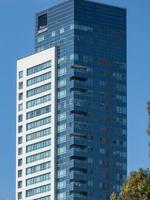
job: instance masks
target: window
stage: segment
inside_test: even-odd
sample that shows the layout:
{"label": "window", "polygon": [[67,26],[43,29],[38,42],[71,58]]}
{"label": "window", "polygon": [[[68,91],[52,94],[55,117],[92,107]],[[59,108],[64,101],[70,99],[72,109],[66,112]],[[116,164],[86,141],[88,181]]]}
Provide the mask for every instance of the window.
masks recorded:
{"label": "window", "polygon": [[116,99],[122,101],[124,103],[128,102],[127,101],[127,100],[126,96],[118,95],[116,95]]}
{"label": "window", "polygon": [[75,53],[76,54],[71,54],[70,56],[70,60],[73,60],[78,61],[79,59],[79,55]]}
{"label": "window", "polygon": [[126,107],[117,106],[116,108],[116,112],[122,114],[126,114],[127,112]]}
{"label": "window", "polygon": [[27,86],[30,86],[37,83],[47,80],[50,78],[51,78],[51,72],[49,72],[44,74],[43,74],[39,76],[37,76],[28,80],[27,81]]}
{"label": "window", "polygon": [[43,41],[44,41],[45,37],[44,39],[44,35],[40,35],[38,36],[37,37],[37,43],[39,43]]}
{"label": "window", "polygon": [[64,33],[64,28],[61,28],[60,30],[60,34]]}
{"label": "window", "polygon": [[65,109],[67,106],[66,101],[60,101],[62,102],[58,103],[58,110]]}
{"label": "window", "polygon": [[63,91],[59,91],[58,94],[58,99],[60,99],[66,97],[66,90],[61,90]]}
{"label": "window", "polygon": [[122,132],[123,135],[127,135],[127,130],[123,129]]}
{"label": "window", "polygon": [[66,120],[66,112],[59,114],[58,115],[58,121],[61,121]]}
{"label": "window", "polygon": [[23,126],[22,125],[18,127],[18,133],[21,133],[23,130]]}
{"label": "window", "polygon": [[62,182],[58,182],[57,187],[57,189],[62,189],[66,188],[66,181],[60,181]]}
{"label": "window", "polygon": [[37,48],[37,52],[43,51],[45,47],[43,46],[45,45],[41,46]]}
{"label": "window", "polygon": [[27,75],[30,75],[38,72],[49,68],[51,67],[51,61],[47,61],[47,62],[37,65],[27,69]]}
{"label": "window", "polygon": [[88,181],[88,186],[93,186],[93,181]]}
{"label": "window", "polygon": [[89,27],[84,25],[76,24],[74,26],[75,29],[83,31],[93,32],[93,27]]}
{"label": "window", "polygon": [[[123,141],[123,146],[125,148],[127,148],[127,142],[125,141]],[[120,145],[121,143],[122,141],[120,141]]]}
{"label": "window", "polygon": [[31,178],[26,180],[26,186],[34,184],[45,181],[50,179],[50,173],[46,173],[48,174],[45,174]]}
{"label": "window", "polygon": [[51,162],[49,162],[51,161],[47,162],[37,165],[30,167],[26,169],[26,174],[29,175],[27,174],[32,174],[38,172],[48,169],[51,167]]}
{"label": "window", "polygon": [[122,119],[122,124],[123,126],[127,126],[127,119],[122,118],[124,119]]}
{"label": "window", "polygon": [[22,170],[18,170],[18,178],[22,177]]}
{"label": "window", "polygon": [[62,177],[66,176],[67,172],[66,174],[66,169],[60,169],[62,170],[58,170],[57,178],[58,176],[58,178],[62,178]]}
{"label": "window", "polygon": [[66,79],[60,79],[62,80],[58,80],[58,87],[62,87],[66,86]]}
{"label": "window", "polygon": [[19,181],[18,184],[18,188],[22,188],[22,181]]}
{"label": "window", "polygon": [[49,140],[44,140],[44,141],[29,145],[26,147],[26,151],[27,153],[33,151],[46,147],[50,145],[51,143],[51,139],[47,139]]}
{"label": "window", "polygon": [[38,30],[41,30],[47,27],[47,14],[42,14],[44,15],[38,16]]}
{"label": "window", "polygon": [[87,89],[79,88],[72,88],[71,87],[70,92],[74,92],[74,94],[82,94],[87,92]]}
{"label": "window", "polygon": [[18,117],[18,122],[22,122],[23,120],[23,115],[21,113]]}
{"label": "window", "polygon": [[51,83],[49,83],[41,86],[27,91],[27,97],[32,97],[30,96],[36,95],[43,92],[47,91],[51,89]]}
{"label": "window", "polygon": [[58,155],[61,155],[66,153],[66,146],[58,148]]}
{"label": "window", "polygon": [[58,133],[60,133],[64,131],[66,131],[66,124],[61,124],[63,125],[58,125]]}
{"label": "window", "polygon": [[120,84],[116,84],[115,89],[120,92],[126,92],[126,85]]}
{"label": "window", "polygon": [[85,100],[78,99],[74,99],[74,103],[75,105],[80,107],[84,106],[88,106],[88,102]]}
{"label": "window", "polygon": [[70,30],[73,30],[74,28],[74,24],[71,24],[70,26]]}
{"label": "window", "polygon": [[26,107],[28,108],[36,106],[43,103],[47,102],[51,100],[51,94],[47,95],[41,97],[27,102]]}
{"label": "window", "polygon": [[19,82],[19,89],[23,89],[23,82]]}
{"label": "window", "polygon": [[62,69],[58,69],[58,77],[62,76],[66,74],[66,68],[60,68]]}
{"label": "window", "polygon": [[66,136],[65,135],[63,136],[59,136],[58,139],[58,144],[60,144],[66,142]]}
{"label": "window", "polygon": [[18,144],[22,144],[22,136],[20,137],[18,137]]}
{"label": "window", "polygon": [[88,163],[93,163],[93,158],[88,158]]}
{"label": "window", "polygon": [[56,35],[55,31],[52,31],[51,36],[54,37]]}
{"label": "window", "polygon": [[19,93],[19,98],[17,99],[22,100],[23,98],[23,93]]}
{"label": "window", "polygon": [[26,137],[26,141],[30,141],[36,139],[50,134],[51,132],[51,128],[46,128],[48,129],[43,129],[43,130],[32,133],[27,135]]}
{"label": "window", "polygon": [[120,81],[121,80],[125,80],[125,75],[122,73],[114,73],[112,74],[115,79]]}
{"label": "window", "polygon": [[46,196],[41,198],[35,199],[33,200],[51,200],[51,196]]}
{"label": "window", "polygon": [[26,164],[37,161],[38,160],[39,160],[50,157],[51,153],[51,151],[46,151],[44,152],[30,156],[26,158]]}
{"label": "window", "polygon": [[66,200],[66,192],[61,192],[63,193],[58,193],[57,198],[57,200]]}
{"label": "window", "polygon": [[20,71],[19,74],[19,78],[20,80],[23,76],[23,71]]}
{"label": "window", "polygon": [[74,58],[74,54],[71,54],[70,56],[70,60],[73,60]]}
{"label": "window", "polygon": [[18,105],[18,111],[22,111],[23,109],[23,104],[22,103]]}
{"label": "window", "polygon": [[22,166],[22,159],[19,159],[18,162],[18,167],[21,166]]}
{"label": "window", "polygon": [[32,189],[30,189],[26,191],[26,197],[34,196],[35,195],[46,192],[50,191],[50,186],[52,185],[49,184],[47,185],[42,186]]}
{"label": "window", "polygon": [[64,56],[59,58],[58,59],[58,64],[60,64],[65,63],[66,59],[66,56]]}
{"label": "window", "polygon": [[105,149],[104,148],[100,148],[100,152],[101,154],[105,154]]}
{"label": "window", "polygon": [[22,199],[22,192],[18,192],[18,198],[19,200]]}
{"label": "window", "polygon": [[79,60],[79,55],[78,54],[74,54],[74,60],[77,61]]}
{"label": "window", "polygon": [[93,57],[89,55],[84,55],[83,58],[83,62],[88,63],[86,64],[91,63],[93,62]]}
{"label": "window", "polygon": [[74,196],[76,198],[82,199],[86,199],[87,193],[85,193],[87,192],[83,193],[79,191],[80,192],[75,191],[71,191],[70,194]]}
{"label": "window", "polygon": [[103,185],[102,181],[101,183],[100,181],[99,186],[102,190]]}
{"label": "window", "polygon": [[18,155],[22,155],[22,148],[19,148],[18,151]]}
{"label": "window", "polygon": [[36,117],[50,112],[51,110],[51,106],[45,106],[45,107],[37,109],[27,113],[26,115],[26,119],[30,119]]}
{"label": "window", "polygon": [[51,117],[47,117],[42,119],[41,119],[27,124],[26,126],[26,130],[28,130],[41,126],[43,126],[50,123],[51,121]]}

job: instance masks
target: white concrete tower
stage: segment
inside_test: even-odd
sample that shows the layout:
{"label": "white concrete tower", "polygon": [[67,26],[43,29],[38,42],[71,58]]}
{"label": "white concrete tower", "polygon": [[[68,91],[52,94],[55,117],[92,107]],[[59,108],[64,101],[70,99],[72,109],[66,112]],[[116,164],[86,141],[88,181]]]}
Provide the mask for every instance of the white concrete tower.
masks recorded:
{"label": "white concrete tower", "polygon": [[57,89],[56,82],[57,77],[56,64],[56,47],[51,48],[18,60],[17,63],[17,112],[16,139],[16,200],[20,199],[27,200],[55,200],[55,158],[56,118],[56,111],[57,107],[56,102]]}

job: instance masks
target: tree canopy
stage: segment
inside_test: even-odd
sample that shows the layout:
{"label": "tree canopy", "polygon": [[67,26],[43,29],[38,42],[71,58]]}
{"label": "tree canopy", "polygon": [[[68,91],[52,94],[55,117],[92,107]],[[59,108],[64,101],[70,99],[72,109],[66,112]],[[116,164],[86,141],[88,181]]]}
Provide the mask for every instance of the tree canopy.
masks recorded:
{"label": "tree canopy", "polygon": [[136,172],[132,172],[131,174],[124,183],[121,191],[119,195],[120,196],[116,196],[116,195],[114,192],[111,196],[110,200],[150,200],[150,171],[149,169],[145,170],[144,169],[140,169],[140,170]]}

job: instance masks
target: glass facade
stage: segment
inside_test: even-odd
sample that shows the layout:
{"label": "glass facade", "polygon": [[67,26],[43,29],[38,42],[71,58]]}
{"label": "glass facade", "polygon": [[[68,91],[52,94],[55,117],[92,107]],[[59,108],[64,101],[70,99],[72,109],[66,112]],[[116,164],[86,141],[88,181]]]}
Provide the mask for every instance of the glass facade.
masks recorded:
{"label": "glass facade", "polygon": [[[45,51],[50,48],[55,47],[57,51],[56,60],[56,91],[53,87],[54,81],[54,74],[52,74],[52,58],[46,61],[32,66],[28,66],[25,72],[19,69],[18,74],[18,110],[18,135],[24,133],[24,128],[26,132],[25,137],[16,140],[19,146],[26,141],[25,149],[26,155],[25,162],[27,166],[25,170],[27,177],[23,184],[27,186],[24,196],[27,198],[33,195],[33,199],[49,200],[55,194],[53,200],[108,200],[111,193],[114,192],[118,193],[125,178],[127,173],[127,86],[126,23],[126,9],[83,0],[69,0],[40,12],[36,14],[35,41],[35,52],[38,54]],[[19,156],[18,163],[19,167],[23,165],[24,161]],[[19,200],[23,197],[19,190],[17,194]],[[56,99],[52,98],[54,92],[56,95]],[[25,128],[21,122],[25,120]],[[56,113],[51,109],[55,106]],[[46,182],[51,181],[53,174],[55,174],[52,182]],[[25,93],[21,91],[26,87]],[[55,143],[51,141],[55,137]],[[53,162],[48,158],[54,158]],[[20,177],[23,171],[19,171]],[[32,189],[27,187],[33,185]],[[26,109],[25,115],[22,113]],[[53,122],[54,117],[56,124]],[[18,151],[22,154],[22,150]],[[42,185],[39,186],[40,181]]]}
{"label": "glass facade", "polygon": [[[104,200],[108,198],[112,191],[118,192],[127,172],[126,166],[127,162],[126,151],[127,153],[127,126],[126,121],[127,117],[126,86],[126,10],[124,9],[92,2],[76,0],[76,1],[71,0],[64,3],[37,14],[36,30],[38,30],[38,15],[47,14],[47,30],[43,32],[44,40],[38,43],[38,31],[36,33],[36,51],[55,45],[58,50],[58,120],[57,147],[58,151],[57,160],[57,170],[65,170],[70,175],[61,177],[55,181],[65,181],[67,187],[63,188],[57,188],[57,199],[63,199],[70,200],[77,199],[96,200],[100,199]],[[53,23],[57,18],[57,24]],[[120,179],[116,178],[119,173]]]}

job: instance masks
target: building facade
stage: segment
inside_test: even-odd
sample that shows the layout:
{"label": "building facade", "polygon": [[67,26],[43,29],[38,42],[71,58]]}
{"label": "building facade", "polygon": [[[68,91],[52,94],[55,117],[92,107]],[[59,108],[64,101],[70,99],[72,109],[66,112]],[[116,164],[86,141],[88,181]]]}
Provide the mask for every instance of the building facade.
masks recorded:
{"label": "building facade", "polygon": [[83,0],[69,0],[36,14],[35,39],[35,54],[18,60],[17,65],[17,157],[17,170],[16,199],[37,200],[106,200],[113,191],[118,193],[123,181],[126,177],[127,169],[127,89],[126,76],[127,72],[126,47],[126,9]]}

